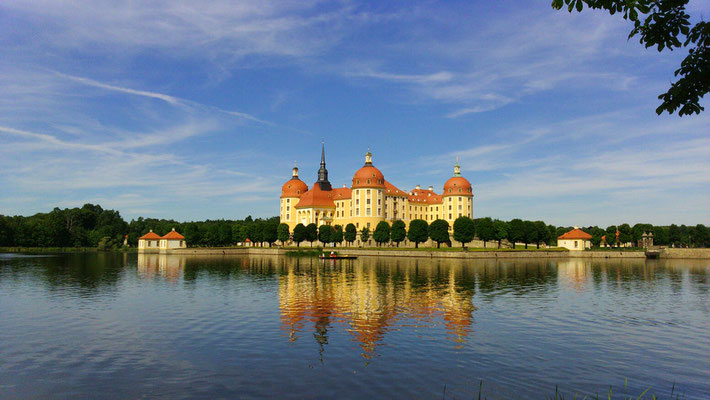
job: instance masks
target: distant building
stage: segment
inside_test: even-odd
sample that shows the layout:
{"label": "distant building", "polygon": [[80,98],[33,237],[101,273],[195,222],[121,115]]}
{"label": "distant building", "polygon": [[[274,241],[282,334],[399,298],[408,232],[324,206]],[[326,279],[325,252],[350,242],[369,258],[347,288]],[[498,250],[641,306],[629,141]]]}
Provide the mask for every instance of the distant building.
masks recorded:
{"label": "distant building", "polygon": [[592,236],[575,226],[575,228],[558,237],[558,247],[562,247],[566,248],[570,250],[582,250],[591,248],[591,240]]}
{"label": "distant building", "polygon": [[138,239],[138,248],[139,252],[144,251],[166,251],[175,249],[186,248],[186,242],[184,236],[180,234],[173,228],[172,231],[162,237],[154,233],[152,230]]}
{"label": "distant building", "polygon": [[638,247],[646,248],[650,248],[653,247],[653,233],[651,232],[644,232],[641,238],[638,242]]}
{"label": "distant building", "polygon": [[457,160],[453,174],[444,184],[442,194],[435,193],[431,185],[428,190],[419,186],[408,192],[399,189],[386,180],[382,172],[372,164],[372,155],[369,150],[365,155],[365,164],[353,175],[351,187],[334,188],[329,181],[325,160],[325,151],[323,146],[318,179],[310,189],[307,184],[299,179],[298,168],[293,168],[292,177],[283,185],[280,200],[280,222],[288,225],[291,232],[299,222],[306,225],[314,222],[317,226],[326,225],[340,225],[344,227],[351,222],[359,231],[366,227],[373,231],[379,222],[386,221],[391,224],[394,220],[402,220],[408,226],[413,219],[423,219],[429,224],[438,219],[446,220],[451,228],[455,220],[460,216],[473,217],[473,195],[471,183],[461,175],[460,167]]}
{"label": "distant building", "polygon": [[161,237],[155,233],[154,233],[151,228],[150,232],[142,236],[138,240],[138,247],[139,251],[142,250],[159,250]]}

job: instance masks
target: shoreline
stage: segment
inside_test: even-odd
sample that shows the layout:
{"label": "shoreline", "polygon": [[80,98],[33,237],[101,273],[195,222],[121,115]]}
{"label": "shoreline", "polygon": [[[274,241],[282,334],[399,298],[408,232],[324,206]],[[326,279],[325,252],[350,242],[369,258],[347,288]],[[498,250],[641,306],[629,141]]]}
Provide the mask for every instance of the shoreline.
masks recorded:
{"label": "shoreline", "polygon": [[[480,251],[463,251],[409,250],[405,249],[399,250],[389,249],[385,250],[350,248],[324,248],[324,252],[334,250],[344,255],[384,257],[400,257],[452,259],[492,259],[541,258],[581,258],[604,259],[614,258],[627,259],[646,259],[646,253],[642,251],[611,251],[607,250],[597,251],[593,250],[577,251],[543,250],[514,250],[502,251],[498,250]],[[138,252],[145,254],[192,255],[260,255],[285,256],[288,251],[301,250],[306,251],[318,249],[309,247],[293,248],[197,248],[177,249],[164,252],[155,251],[149,252]],[[659,249],[659,259],[710,259],[710,247],[701,249]]]}

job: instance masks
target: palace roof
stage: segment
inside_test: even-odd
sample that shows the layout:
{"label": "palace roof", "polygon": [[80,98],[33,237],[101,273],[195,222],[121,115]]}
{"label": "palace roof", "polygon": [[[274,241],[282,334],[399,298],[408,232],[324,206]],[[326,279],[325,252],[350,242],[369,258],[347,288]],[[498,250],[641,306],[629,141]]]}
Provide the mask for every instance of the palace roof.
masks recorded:
{"label": "palace roof", "polygon": [[342,188],[337,188],[333,189],[334,194],[333,198],[336,200],[340,200],[349,199],[352,197],[352,191],[350,188],[344,187]]}
{"label": "palace roof", "polygon": [[375,167],[371,165],[366,165],[361,168],[354,174],[352,182],[352,188],[385,188],[385,180],[384,176],[380,170]]}
{"label": "palace roof", "polygon": [[156,239],[160,239],[162,238],[151,230],[150,231],[150,232],[140,237],[139,236],[139,240],[144,239],[149,240]]}
{"label": "palace roof", "polygon": [[408,198],[410,203],[415,203],[438,204],[442,203],[442,196],[437,194],[433,190],[425,189],[415,189],[410,192]]}
{"label": "palace roof", "polygon": [[308,185],[296,176],[286,182],[282,187],[281,198],[290,197],[299,197],[308,190]]}
{"label": "palace roof", "polygon": [[407,197],[409,197],[407,193],[399,189],[392,184],[388,181],[385,180],[386,195],[388,196]]}
{"label": "palace roof", "polygon": [[576,228],[572,230],[565,233],[564,234],[559,236],[558,239],[567,240],[577,239],[590,240],[593,236],[585,232],[578,228]]}
{"label": "palace roof", "polygon": [[318,184],[314,184],[312,188],[306,192],[301,196],[296,208],[315,207],[336,207],[333,198],[335,191],[333,190],[322,190]]}
{"label": "palace roof", "polygon": [[472,187],[470,183],[466,178],[459,176],[455,176],[448,179],[444,185],[444,196],[451,195],[472,195]]}

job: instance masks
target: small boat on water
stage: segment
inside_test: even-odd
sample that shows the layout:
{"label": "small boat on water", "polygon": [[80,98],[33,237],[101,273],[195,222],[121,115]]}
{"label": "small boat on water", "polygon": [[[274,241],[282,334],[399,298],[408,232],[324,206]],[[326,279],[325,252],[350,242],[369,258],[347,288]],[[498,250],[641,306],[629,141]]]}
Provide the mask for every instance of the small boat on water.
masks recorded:
{"label": "small boat on water", "polygon": [[319,259],[327,260],[328,259],[334,260],[345,259],[354,259],[358,258],[356,256],[340,255],[333,255],[321,254],[320,256],[319,254]]}

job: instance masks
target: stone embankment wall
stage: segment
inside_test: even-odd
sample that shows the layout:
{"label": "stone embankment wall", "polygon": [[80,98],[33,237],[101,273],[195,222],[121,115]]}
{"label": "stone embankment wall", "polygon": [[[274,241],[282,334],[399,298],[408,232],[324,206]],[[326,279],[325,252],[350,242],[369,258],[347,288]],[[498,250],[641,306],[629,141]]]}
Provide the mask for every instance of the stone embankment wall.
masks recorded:
{"label": "stone embankment wall", "polygon": [[[357,256],[400,257],[459,259],[471,259],[494,258],[506,259],[523,258],[613,258],[636,259],[642,259],[646,257],[644,251],[547,251],[543,250],[533,251],[442,251],[410,250],[405,248],[401,250],[395,250],[389,249],[385,250],[348,248],[337,248],[338,253]],[[169,254],[192,255],[267,255],[280,256],[293,249],[273,248],[260,248],[244,247],[242,248],[197,248],[177,249],[168,251]],[[666,248],[660,250],[660,259],[710,259],[710,249],[680,249]],[[307,246],[303,250],[310,250],[315,249]],[[325,253],[330,249],[324,249]]]}
{"label": "stone embankment wall", "polygon": [[663,259],[710,259],[710,248],[664,248],[660,250],[659,258]]}

